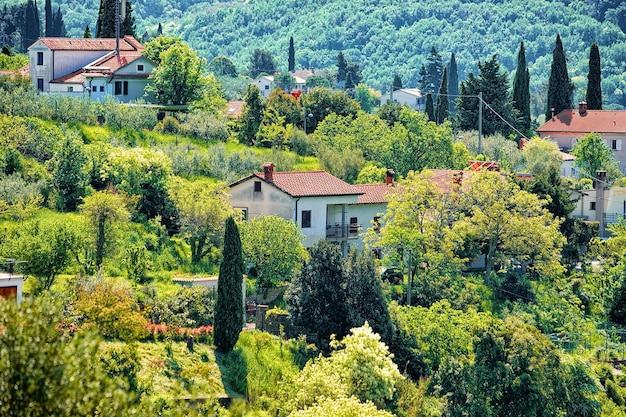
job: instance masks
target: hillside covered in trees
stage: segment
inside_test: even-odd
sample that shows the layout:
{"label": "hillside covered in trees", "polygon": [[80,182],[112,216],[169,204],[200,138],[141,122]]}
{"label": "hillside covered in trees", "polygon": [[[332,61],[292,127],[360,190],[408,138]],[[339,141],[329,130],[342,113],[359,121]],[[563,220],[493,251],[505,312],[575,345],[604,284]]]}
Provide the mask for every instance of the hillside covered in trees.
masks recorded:
{"label": "hillside covered in trees", "polygon": [[[509,2],[446,0],[433,3],[425,0],[408,2],[394,0],[353,2],[348,0],[295,2],[291,1],[197,1],[135,0],[132,4],[138,36],[156,34],[160,25],[164,34],[172,36],[179,35],[209,61],[216,56],[225,55],[233,60],[242,74],[248,71],[250,58],[256,48],[271,52],[277,62],[279,71],[287,70],[289,38],[294,37],[296,67],[335,68],[336,55],[342,50],[348,60],[358,63],[362,69],[364,82],[375,89],[385,91],[390,87],[395,73],[399,74],[405,87],[418,86],[419,68],[426,62],[428,52],[435,46],[446,63],[455,53],[460,79],[477,70],[478,61],[485,61],[495,54],[509,72],[515,69],[517,50],[521,41],[525,42],[533,103],[533,113],[543,114],[545,105],[545,88],[549,75],[551,54],[557,32],[562,37],[570,74],[575,85],[574,102],[584,99],[589,52],[592,42],[598,42],[602,61],[604,102],[606,107],[623,108],[626,104],[626,77],[623,72],[623,63],[626,59],[626,5],[617,0],[514,1]],[[69,36],[82,36],[87,25],[95,29],[99,0],[52,2],[53,11],[60,5]],[[21,3],[15,0],[10,0],[6,4]]]}

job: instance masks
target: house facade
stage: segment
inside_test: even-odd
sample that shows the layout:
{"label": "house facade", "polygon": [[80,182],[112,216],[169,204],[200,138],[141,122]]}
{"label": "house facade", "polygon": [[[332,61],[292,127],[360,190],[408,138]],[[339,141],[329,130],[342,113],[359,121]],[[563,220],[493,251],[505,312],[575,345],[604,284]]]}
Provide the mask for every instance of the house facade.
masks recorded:
{"label": "house facade", "polygon": [[[306,82],[309,77],[314,76],[326,76],[323,72],[318,70],[301,68],[301,69],[290,72],[296,82],[292,90],[293,91],[307,92]],[[274,79],[274,75],[260,75],[251,82],[258,87],[263,97],[268,98],[270,94],[276,87]]]}
{"label": "house facade", "polygon": [[612,110],[587,110],[587,103],[581,102],[578,109],[566,109],[553,117],[536,130],[539,136],[556,142],[560,149],[567,152],[573,148],[577,140],[590,133],[596,133],[600,135],[603,141],[613,152],[622,172],[626,175],[626,111]]}
{"label": "house facade", "polygon": [[408,89],[400,89],[389,92],[381,95],[381,105],[385,104],[390,100],[394,102],[402,105],[406,105],[414,109],[419,110],[424,110],[425,106],[425,99],[422,95],[421,90],[412,88]]}
{"label": "house facade", "polygon": [[361,232],[370,226],[386,208],[386,202],[383,202],[383,191],[390,187],[386,184],[364,185],[358,186],[349,184],[324,171],[290,172],[274,172],[274,164],[265,163],[263,172],[257,172],[230,185],[230,204],[242,212],[244,219],[251,219],[263,215],[273,215],[295,222],[304,236],[304,247],[311,247],[319,240],[323,239],[340,244],[345,254],[349,246],[363,247]]}
{"label": "house facade", "polygon": [[0,298],[7,299],[15,299],[19,304],[22,300],[23,288],[23,283],[26,278],[23,274],[17,274],[13,271],[16,261],[13,259],[8,259],[4,258],[0,265],[5,271],[0,270]]}
{"label": "house facade", "polygon": [[29,47],[29,74],[34,87],[42,92],[54,94],[64,94],[76,97],[83,97],[101,101],[107,96],[111,96],[122,102],[130,102],[140,98],[153,102],[154,95],[145,95],[145,88],[148,83],[148,77],[156,65],[143,56],[143,45],[129,35],[119,40],[119,50],[116,50],[117,43],[115,38],[40,38]]}

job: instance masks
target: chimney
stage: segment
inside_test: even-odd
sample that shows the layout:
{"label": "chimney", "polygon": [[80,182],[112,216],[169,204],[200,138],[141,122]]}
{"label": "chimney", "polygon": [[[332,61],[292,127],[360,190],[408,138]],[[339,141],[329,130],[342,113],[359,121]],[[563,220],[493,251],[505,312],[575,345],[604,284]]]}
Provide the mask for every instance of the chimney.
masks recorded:
{"label": "chimney", "polygon": [[554,120],[555,120],[555,109],[553,106],[551,109],[551,119]]}
{"label": "chimney", "polygon": [[579,101],[579,113],[581,116],[585,116],[587,112],[587,104],[585,101],[581,101],[580,103]]}
{"label": "chimney", "polygon": [[265,181],[273,182],[273,171],[275,166],[272,162],[267,162],[263,164],[264,176]]}
{"label": "chimney", "polygon": [[393,183],[395,172],[393,169],[387,169],[386,174],[386,184],[389,185],[393,185]]}

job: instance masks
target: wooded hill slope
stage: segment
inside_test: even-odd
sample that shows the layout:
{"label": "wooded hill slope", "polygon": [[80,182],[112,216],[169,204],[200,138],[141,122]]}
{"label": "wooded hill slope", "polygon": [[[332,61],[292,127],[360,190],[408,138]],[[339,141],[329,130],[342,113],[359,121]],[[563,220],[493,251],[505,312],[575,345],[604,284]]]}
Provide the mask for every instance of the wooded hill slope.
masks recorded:
{"label": "wooded hill slope", "polygon": [[[270,51],[277,61],[279,70],[287,70],[289,37],[294,36],[296,66],[333,69],[338,51],[343,51],[347,59],[358,62],[362,68],[365,83],[381,91],[390,87],[395,72],[401,75],[404,86],[417,86],[418,72],[432,46],[440,52],[445,64],[455,52],[461,80],[471,71],[477,73],[477,60],[486,60],[496,53],[507,70],[514,71],[519,43],[524,40],[531,77],[531,91],[537,95],[535,106],[543,111],[543,90],[548,78],[556,34],[560,33],[568,59],[568,69],[577,86],[574,102],[584,97],[590,45],[595,41],[599,43],[602,63],[605,104],[621,108],[626,105],[626,77],[624,73],[626,58],[626,5],[618,0],[575,0],[555,1],[537,0],[485,1],[443,0],[435,2],[422,0],[408,2],[401,0],[270,0],[258,1],[134,0],[132,4],[136,20],[138,37],[147,32],[152,35],[162,23],[164,35],[181,35],[201,55],[209,60],[218,55],[226,55],[234,61],[241,72],[246,70],[253,51],[258,48]],[[85,26],[95,27],[98,0],[60,0],[65,21],[70,36],[82,36]]]}

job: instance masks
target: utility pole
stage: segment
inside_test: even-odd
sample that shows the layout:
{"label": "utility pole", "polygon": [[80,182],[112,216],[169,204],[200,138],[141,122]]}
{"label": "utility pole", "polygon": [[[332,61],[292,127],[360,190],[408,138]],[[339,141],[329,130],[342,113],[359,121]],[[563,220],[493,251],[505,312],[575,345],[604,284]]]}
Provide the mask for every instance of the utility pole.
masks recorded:
{"label": "utility pole", "polygon": [[482,154],[482,125],[483,107],[482,90],[478,95],[479,102],[478,121],[478,155]]}

